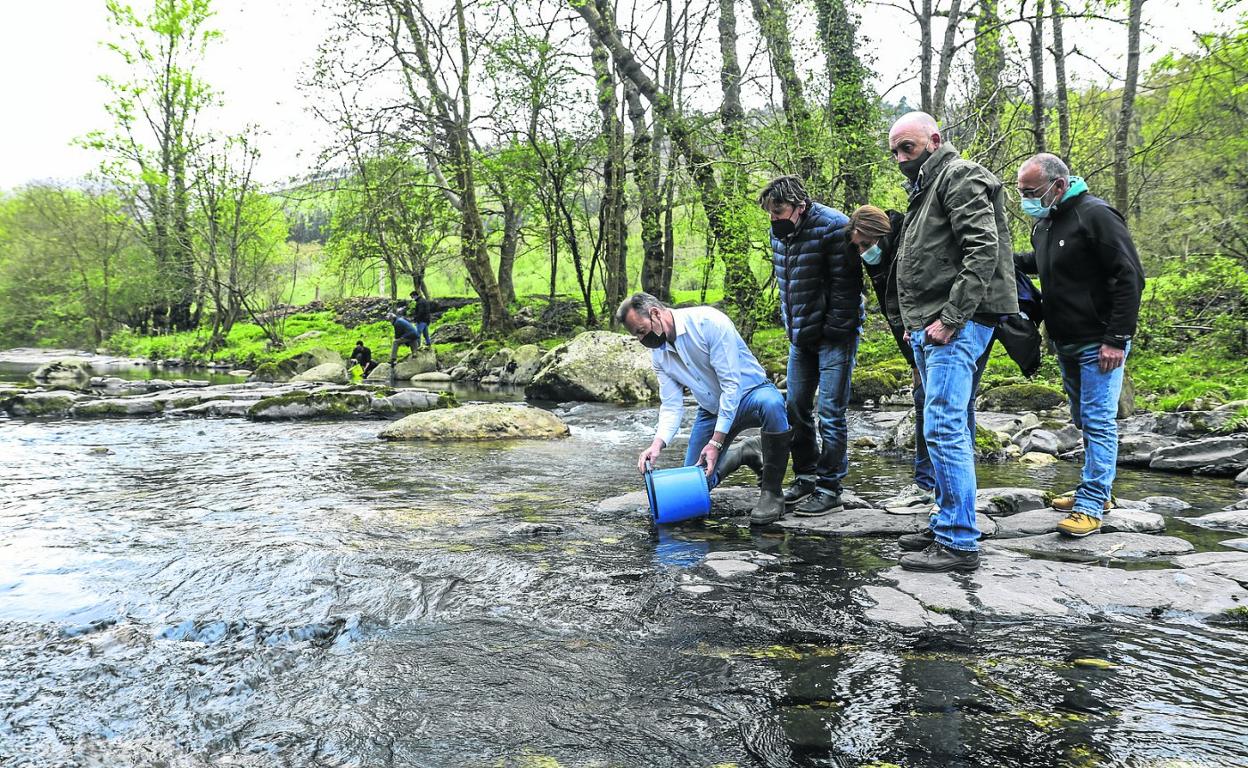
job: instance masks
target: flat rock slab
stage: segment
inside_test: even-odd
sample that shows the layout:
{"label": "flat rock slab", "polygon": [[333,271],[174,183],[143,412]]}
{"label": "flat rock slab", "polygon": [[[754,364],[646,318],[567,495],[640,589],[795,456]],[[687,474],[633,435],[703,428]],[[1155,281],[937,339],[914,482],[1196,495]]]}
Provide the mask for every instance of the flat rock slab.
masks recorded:
{"label": "flat rock slab", "polygon": [[762,566],[778,561],[776,556],[752,550],[744,551],[719,551],[709,553],[701,565],[712,571],[721,578],[729,578],[753,573],[759,570]]}
{"label": "flat rock slab", "polygon": [[1149,496],[1139,500],[1142,503],[1148,505],[1149,508],[1173,512],[1191,509],[1192,505],[1184,500],[1169,496]]}
{"label": "flat rock slab", "polygon": [[[720,487],[711,492],[711,517],[727,517],[749,515],[758,497],[758,490],[754,488],[735,486]],[[631,513],[643,511],[648,514],[649,504],[647,493],[643,490],[639,490],[604,499],[598,502],[595,508],[597,512],[607,514]],[[643,482],[638,478],[639,485]]]}
{"label": "flat rock slab", "polygon": [[[1040,509],[1025,512],[998,520],[999,529],[998,538],[1004,539],[1052,533],[1057,532],[1057,524],[1066,517],[1067,513],[1049,509]],[[1104,516],[1102,526],[1103,533],[1162,533],[1165,529],[1165,520],[1161,515],[1141,510],[1118,508]]]}
{"label": "flat rock slab", "polygon": [[[861,536],[897,536],[922,530],[928,526],[928,516],[926,508],[917,508],[914,514],[898,514],[876,509],[858,510],[848,510],[819,517],[799,517],[790,513],[775,524],[783,528],[803,533],[838,537]],[[997,523],[984,514],[977,514],[977,523],[983,536],[990,537],[997,533]]]}
{"label": "flat rock slab", "polygon": [[1232,563],[1248,563],[1248,552],[1229,552],[1216,551],[1212,552],[1203,552],[1180,556],[1173,558],[1172,563],[1181,568],[1197,568],[1205,566]]}
{"label": "flat rock slab", "polygon": [[1229,547],[1233,549],[1248,551],[1248,538],[1240,538],[1236,539],[1230,539],[1219,542],[1221,546]]}
{"label": "flat rock slab", "polygon": [[1056,533],[999,540],[995,546],[1033,554],[1049,554],[1072,558],[1092,560],[1157,560],[1190,553],[1195,549],[1191,543],[1179,538],[1138,533],[1102,533],[1080,538],[1072,538]]}
{"label": "flat rock slab", "polygon": [[989,553],[982,558],[980,568],[972,574],[920,574],[893,568],[881,574],[894,582],[892,586],[860,588],[857,593],[868,607],[865,614],[871,619],[905,627],[937,626],[932,615],[954,615],[972,619],[991,617],[1074,617],[1119,612],[1139,613],[1158,610],[1205,615],[1219,614],[1245,604],[1248,592],[1237,582],[1214,573],[1188,569],[1127,570],[1079,564],[1036,560],[1004,553]]}
{"label": "flat rock slab", "polygon": [[1241,509],[1218,512],[1196,517],[1185,517],[1181,519],[1199,527],[1217,530],[1242,531],[1248,531],[1248,510]]}

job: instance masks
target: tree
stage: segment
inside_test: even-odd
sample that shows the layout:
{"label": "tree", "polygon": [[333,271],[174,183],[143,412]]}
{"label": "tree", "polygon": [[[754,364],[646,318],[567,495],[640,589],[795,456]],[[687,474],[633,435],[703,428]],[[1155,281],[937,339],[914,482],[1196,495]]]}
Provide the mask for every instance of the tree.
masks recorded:
{"label": "tree", "polygon": [[1131,151],[1131,132],[1134,115],[1134,105],[1139,76],[1140,40],[1143,0],[1129,0],[1128,41],[1127,61],[1117,128],[1114,137],[1114,198],[1116,207],[1126,216],[1130,210],[1129,167]]}
{"label": "tree", "polygon": [[119,55],[132,73],[129,79],[100,78],[114,94],[107,110],[113,122],[112,132],[91,132],[82,143],[107,155],[100,171],[112,186],[133,190],[134,217],[145,243],[152,254],[165,289],[153,313],[157,326],[174,330],[192,328],[198,321],[191,309],[197,298],[190,228],[190,164],[197,149],[196,120],[214,98],[211,88],[199,78],[196,69],[210,43],[220,35],[206,26],[212,14],[209,0],[155,0],[151,13],[141,18],[119,0],[106,0],[109,19],[115,38],[107,46]]}

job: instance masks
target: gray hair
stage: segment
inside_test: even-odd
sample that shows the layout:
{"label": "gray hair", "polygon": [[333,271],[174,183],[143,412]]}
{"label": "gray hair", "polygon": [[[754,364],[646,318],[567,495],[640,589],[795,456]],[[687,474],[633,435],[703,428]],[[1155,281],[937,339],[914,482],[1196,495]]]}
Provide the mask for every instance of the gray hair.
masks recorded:
{"label": "gray hair", "polygon": [[665,305],[657,298],[647,292],[638,292],[621,302],[615,313],[615,321],[623,325],[630,311],[636,312],[639,316],[648,313],[652,308],[666,309]]}
{"label": "gray hair", "polygon": [[793,175],[788,175],[775,178],[760,192],[758,199],[759,205],[765,210],[772,212],[778,205],[789,205],[795,207],[802,205],[809,207],[811,200],[800,177]]}
{"label": "gray hair", "polygon": [[1024,169],[1031,166],[1038,166],[1048,180],[1065,179],[1070,175],[1070,170],[1064,161],[1056,155],[1049,153],[1039,153],[1026,160],[1023,164]]}

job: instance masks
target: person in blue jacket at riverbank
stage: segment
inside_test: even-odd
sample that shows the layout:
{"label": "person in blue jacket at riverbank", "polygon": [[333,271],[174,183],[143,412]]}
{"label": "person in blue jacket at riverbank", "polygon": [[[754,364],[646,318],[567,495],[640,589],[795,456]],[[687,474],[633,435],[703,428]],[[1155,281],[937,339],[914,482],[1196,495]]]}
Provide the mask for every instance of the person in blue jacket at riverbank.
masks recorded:
{"label": "person in blue jacket at riverbank", "polygon": [[392,366],[396,362],[399,346],[406,344],[414,353],[419,347],[419,332],[415,325],[403,317],[392,312],[386,314],[386,318],[394,327],[394,336],[389,361]]}

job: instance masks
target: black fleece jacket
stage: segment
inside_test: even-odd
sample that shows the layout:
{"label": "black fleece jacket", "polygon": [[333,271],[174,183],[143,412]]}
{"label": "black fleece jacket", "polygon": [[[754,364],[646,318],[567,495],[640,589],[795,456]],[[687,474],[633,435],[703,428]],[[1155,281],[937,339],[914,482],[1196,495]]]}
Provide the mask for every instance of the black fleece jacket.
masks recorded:
{"label": "black fleece jacket", "polygon": [[1031,235],[1032,252],[1015,254],[1016,266],[1026,272],[1039,275],[1045,303],[1044,315],[1050,337],[1057,343],[1101,343],[1123,348],[1127,339],[1135,333],[1144,281],[1143,269],[1123,216],[1105,201],[1085,192],[1055,205],[1047,217],[1036,222]]}

